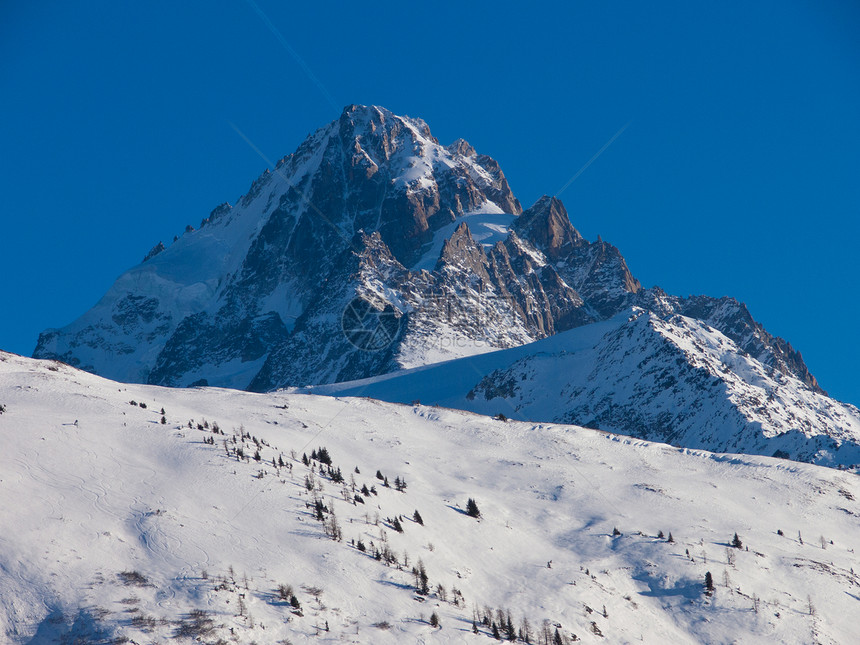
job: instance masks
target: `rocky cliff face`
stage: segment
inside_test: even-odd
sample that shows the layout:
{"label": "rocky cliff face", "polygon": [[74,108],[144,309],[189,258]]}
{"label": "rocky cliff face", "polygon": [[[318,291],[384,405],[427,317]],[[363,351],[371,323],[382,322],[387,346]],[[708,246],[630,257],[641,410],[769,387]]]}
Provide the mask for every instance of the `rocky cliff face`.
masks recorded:
{"label": "rocky cliff face", "polygon": [[224,203],[167,249],[159,242],[139,265],[122,275],[99,303],[70,326],[42,333],[34,357],[55,358],[113,379],[176,386],[206,384],[266,391],[284,386],[343,381],[522,344],[613,316],[633,304],[663,317],[680,314],[700,319],[722,332],[764,364],[818,388],[798,353],[784,340],[770,336],[738,301],[701,297],[683,299],[640,287],[618,249],[600,239],[590,243],[575,230],[561,201],[545,196],[524,212],[497,163],[462,140],[443,147],[422,120],[398,116],[383,108],[351,105],[336,120],[313,134],[294,152],[258,178],[234,206]]}

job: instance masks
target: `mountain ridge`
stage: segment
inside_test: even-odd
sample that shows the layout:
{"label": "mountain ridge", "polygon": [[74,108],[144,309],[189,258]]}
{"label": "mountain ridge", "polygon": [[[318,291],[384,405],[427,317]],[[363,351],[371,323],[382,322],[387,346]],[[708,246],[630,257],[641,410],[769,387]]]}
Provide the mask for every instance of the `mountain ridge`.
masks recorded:
{"label": "mountain ridge", "polygon": [[[352,380],[447,359],[529,343],[570,328],[605,320],[634,305],[667,316],[678,314],[697,317],[726,334],[762,362],[823,392],[799,355],[787,341],[771,336],[734,298],[674,297],[655,287],[646,290],[633,275],[619,249],[600,239],[590,243],[575,229],[561,200],[545,195],[524,211],[497,162],[461,139],[442,147],[423,120],[398,116],[381,107],[349,105],[338,118],[310,135],[296,150],[260,175],[234,206],[222,204],[170,246],[158,243],[140,264],[123,274],[95,307],[68,326],[42,332],[33,356],[58,360],[122,381],[178,386],[206,384],[262,391],[283,387]],[[343,334],[341,315],[355,297],[371,316],[393,315],[399,327],[384,358],[366,355]]]}

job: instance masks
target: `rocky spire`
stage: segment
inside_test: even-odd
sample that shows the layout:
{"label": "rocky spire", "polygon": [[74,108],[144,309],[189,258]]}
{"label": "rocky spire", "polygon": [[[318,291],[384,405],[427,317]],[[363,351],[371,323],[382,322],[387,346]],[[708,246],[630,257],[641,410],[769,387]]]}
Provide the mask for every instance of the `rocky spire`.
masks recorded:
{"label": "rocky spire", "polygon": [[531,207],[522,213],[514,224],[513,229],[523,238],[529,241],[545,254],[552,260],[557,260],[567,255],[576,248],[587,243],[571,223],[567,212],[561,201],[557,198],[544,195]]}

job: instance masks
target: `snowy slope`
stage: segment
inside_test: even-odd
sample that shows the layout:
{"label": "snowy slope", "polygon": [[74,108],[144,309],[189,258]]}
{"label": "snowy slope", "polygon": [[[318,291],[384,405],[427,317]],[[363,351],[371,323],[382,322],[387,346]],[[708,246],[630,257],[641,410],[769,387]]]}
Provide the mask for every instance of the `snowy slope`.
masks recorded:
{"label": "snowy slope", "polygon": [[[856,555],[860,484],[853,474],[782,460],[685,450],[571,426],[506,422],[454,410],[295,394],[260,395],[217,389],[181,390],[113,383],[56,363],[0,354],[0,631],[5,642],[223,642],[486,643],[492,627],[481,624],[482,616],[508,610],[517,629],[526,616],[534,643],[543,627],[568,643],[574,633],[582,642],[847,643],[860,640],[860,629],[852,617],[860,597]],[[346,479],[343,485],[301,462],[301,455],[323,445]],[[420,559],[429,577],[429,594],[418,595],[411,569]],[[333,510],[343,539],[334,541],[314,516],[315,497],[331,534]],[[290,585],[302,612],[280,599],[279,585]],[[478,521],[463,512],[468,498],[475,498],[483,516]],[[361,503],[348,502],[363,485],[376,487]],[[388,548],[396,559],[386,564],[371,553]],[[714,594],[704,594],[705,572],[713,574]],[[736,531],[745,548],[727,548]],[[394,490],[395,478],[406,478],[406,490]],[[402,516],[403,533],[393,530],[391,521]],[[441,629],[428,624],[433,612],[440,616]],[[377,469],[391,481],[388,489],[375,476]],[[410,519],[419,509],[423,527]]]}
{"label": "snowy slope", "polygon": [[853,406],[837,402],[798,380],[760,363],[723,334],[700,321],[678,315],[663,317],[634,308],[607,321],[578,328],[520,347],[356,382],[317,386],[305,391],[345,396],[366,396],[399,403],[416,401],[523,420],[574,423],[691,448],[780,456],[832,466],[857,466],[860,462],[860,412]]}

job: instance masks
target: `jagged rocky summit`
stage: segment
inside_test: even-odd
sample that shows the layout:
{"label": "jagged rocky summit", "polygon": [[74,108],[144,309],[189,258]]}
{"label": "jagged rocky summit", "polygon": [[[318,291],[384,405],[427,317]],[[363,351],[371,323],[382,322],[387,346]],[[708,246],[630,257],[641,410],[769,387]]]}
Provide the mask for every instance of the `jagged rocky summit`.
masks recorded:
{"label": "jagged rocky summit", "polygon": [[731,298],[669,296],[658,288],[642,289],[618,249],[601,239],[590,243],[574,228],[560,199],[544,196],[524,212],[497,162],[461,140],[442,146],[422,120],[396,115],[381,107],[351,105],[334,121],[314,133],[291,154],[261,175],[235,205],[223,204],[169,246],[158,243],[139,264],[122,275],[95,307],[66,327],[41,333],[34,357],[56,359],[115,380],[174,386],[208,385],[267,391],[286,386],[341,382],[529,343],[586,324],[608,319],[634,305],[664,319],[677,315],[694,318],[723,333],[754,360],[821,392],[798,352],[757,323],[744,305]]}

